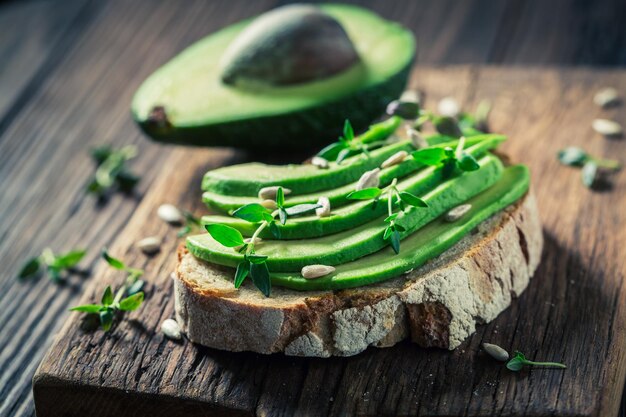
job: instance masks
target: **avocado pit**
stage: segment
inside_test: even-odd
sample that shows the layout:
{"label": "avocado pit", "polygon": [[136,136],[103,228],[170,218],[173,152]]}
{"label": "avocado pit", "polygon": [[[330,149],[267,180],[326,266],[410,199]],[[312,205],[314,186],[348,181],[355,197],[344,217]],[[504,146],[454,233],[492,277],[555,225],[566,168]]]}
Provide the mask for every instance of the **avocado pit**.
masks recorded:
{"label": "avocado pit", "polygon": [[263,84],[274,86],[288,86],[323,79],[347,70],[360,62],[360,58],[352,42],[344,29],[337,20],[317,7],[310,5],[290,5],[275,9],[258,17],[232,41],[226,50],[221,61],[222,72],[221,79],[225,84],[240,87]]}

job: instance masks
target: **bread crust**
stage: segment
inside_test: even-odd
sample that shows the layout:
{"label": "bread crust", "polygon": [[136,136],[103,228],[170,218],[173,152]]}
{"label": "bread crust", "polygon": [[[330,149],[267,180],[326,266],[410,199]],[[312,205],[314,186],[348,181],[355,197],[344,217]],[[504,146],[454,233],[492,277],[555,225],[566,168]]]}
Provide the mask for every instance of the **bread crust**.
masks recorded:
{"label": "bread crust", "polygon": [[482,223],[471,233],[443,254],[415,270],[379,284],[346,290],[301,292],[274,286],[270,299],[265,297],[248,282],[237,291],[232,284],[232,270],[207,263],[189,254],[184,247],[179,248],[177,269],[174,275],[176,318],[190,341],[214,348],[233,351],[252,351],[267,354],[283,351],[286,355],[320,357],[356,355],[370,346],[388,347],[408,337],[420,346],[454,349],[475,331],[476,325],[490,322],[524,291],[539,263],[543,244],[542,230],[534,196],[530,190],[522,199]]}

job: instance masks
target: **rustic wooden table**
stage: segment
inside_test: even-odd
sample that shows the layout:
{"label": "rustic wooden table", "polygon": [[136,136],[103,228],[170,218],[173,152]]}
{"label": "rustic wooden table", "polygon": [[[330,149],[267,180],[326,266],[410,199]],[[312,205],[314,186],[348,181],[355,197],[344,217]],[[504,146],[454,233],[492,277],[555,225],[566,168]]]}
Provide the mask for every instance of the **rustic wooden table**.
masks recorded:
{"label": "rustic wooden table", "polygon": [[[157,1],[117,0],[106,2],[79,0],[0,2],[0,232],[0,411],[0,416],[34,415],[31,387],[32,376],[54,335],[68,318],[67,308],[80,298],[87,278],[73,275],[64,286],[43,280],[21,283],[14,278],[23,260],[48,246],[60,251],[82,246],[91,249],[83,264],[87,269],[97,264],[100,248],[114,241],[156,179],[163,175],[161,162],[171,157],[171,149],[148,143],[133,126],[127,109],[132,94],[143,78],[183,47],[210,31],[277,5],[277,1]],[[430,64],[489,63],[495,64],[626,65],[625,2],[527,1],[451,1],[363,2],[366,6],[413,29],[419,40],[419,63]],[[141,154],[131,166],[143,175],[135,197],[115,196],[102,207],[82,191],[93,169],[86,150],[102,143],[137,144]],[[229,150],[204,151],[222,159],[230,154]]]}

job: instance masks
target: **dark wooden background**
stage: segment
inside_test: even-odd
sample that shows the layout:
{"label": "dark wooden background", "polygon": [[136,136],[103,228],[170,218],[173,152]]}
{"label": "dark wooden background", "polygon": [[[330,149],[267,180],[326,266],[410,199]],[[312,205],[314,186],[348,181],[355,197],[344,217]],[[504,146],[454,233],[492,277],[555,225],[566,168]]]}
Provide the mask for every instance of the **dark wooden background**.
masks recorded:
{"label": "dark wooden background", "polygon": [[[0,260],[0,416],[34,416],[30,379],[52,338],[67,317],[67,308],[78,299],[86,277],[72,276],[65,285],[56,285],[44,279],[20,284],[14,277],[24,259],[49,246],[58,251],[79,247],[91,249],[83,264],[87,270],[96,264],[100,248],[109,244],[126,224],[142,196],[161,172],[160,162],[166,158],[168,149],[147,142],[131,124],[128,109],[131,95],[144,77],[184,46],[211,31],[282,3],[274,1],[173,1],[125,0],[103,1],[74,0],[0,1]],[[372,1],[358,2],[413,29],[418,38],[419,64],[487,63],[509,65],[571,65],[622,66],[626,65],[626,1],[582,1],[508,0],[480,1],[434,0],[430,1]],[[102,143],[137,144],[142,151],[132,167],[143,176],[135,197],[116,196],[101,207],[82,191],[93,169],[86,150]]]}

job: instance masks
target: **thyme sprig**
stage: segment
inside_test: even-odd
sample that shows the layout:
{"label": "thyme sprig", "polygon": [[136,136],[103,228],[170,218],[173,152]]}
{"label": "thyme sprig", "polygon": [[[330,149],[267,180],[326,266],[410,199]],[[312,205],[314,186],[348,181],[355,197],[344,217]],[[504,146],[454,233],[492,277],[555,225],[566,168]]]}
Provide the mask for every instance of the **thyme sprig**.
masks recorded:
{"label": "thyme sprig", "polygon": [[463,135],[460,139],[456,149],[449,147],[442,148],[436,147],[426,148],[418,150],[412,153],[413,158],[420,163],[431,166],[442,166],[442,173],[446,178],[451,176],[456,170],[465,171],[474,171],[479,169],[479,165],[475,158],[470,154],[464,151],[464,147],[466,139]]}
{"label": "thyme sprig", "polygon": [[285,207],[285,198],[283,188],[278,186],[275,200],[277,208],[273,211],[257,203],[247,204],[234,211],[232,215],[248,222],[258,224],[257,228],[250,239],[244,239],[239,230],[229,226],[217,223],[204,226],[208,232],[217,242],[226,247],[234,248],[244,255],[244,260],[238,264],[235,274],[234,283],[235,288],[239,288],[249,275],[253,283],[265,296],[269,297],[271,290],[271,282],[267,262],[268,256],[255,254],[255,245],[259,243],[259,236],[267,227],[275,238],[280,239],[281,235],[278,223],[284,225],[289,217],[307,214],[322,206],[318,204],[301,204],[290,207]]}
{"label": "thyme sprig", "polygon": [[526,366],[530,366],[543,367],[565,369],[568,367],[564,364],[555,362],[537,362],[526,359],[525,355],[519,351],[515,351],[513,357],[507,362],[506,366],[508,370],[514,371],[518,371],[522,370]]}
{"label": "thyme sprig", "polygon": [[112,267],[118,270],[126,271],[128,274],[124,284],[117,290],[114,297],[111,286],[107,286],[102,296],[100,304],[89,304],[72,307],[69,311],[76,311],[91,314],[97,314],[102,329],[106,332],[111,329],[116,312],[121,311],[133,311],[140,307],[144,300],[144,294],[141,290],[145,282],[138,279],[143,274],[143,270],[129,267],[122,261],[109,255],[107,250],[103,248],[102,255],[103,259]]}
{"label": "thyme sprig", "polygon": [[86,250],[75,250],[56,255],[50,248],[45,248],[39,256],[28,259],[21,268],[18,274],[18,279],[23,279],[36,277],[40,275],[44,267],[47,272],[50,279],[55,282],[61,281],[63,272],[72,269],[82,260],[86,253]]}
{"label": "thyme sprig", "polygon": [[[396,222],[401,214],[404,217],[406,206],[427,208],[428,204],[422,199],[407,191],[399,191],[397,187],[397,178],[394,178],[389,186],[383,189],[376,187],[372,187],[361,190],[354,191],[347,195],[347,198],[353,200],[374,200],[375,205],[381,197],[387,198],[387,216],[383,221],[388,224],[383,232],[383,240],[389,241],[390,245],[397,255],[400,251],[400,232],[407,231],[404,227]],[[398,211],[394,210],[397,206],[400,210]]]}
{"label": "thyme sprig", "polygon": [[125,146],[119,149],[115,149],[110,146],[106,145],[92,149],[91,155],[94,161],[97,165],[96,172],[86,188],[87,192],[94,194],[102,198],[109,192],[117,188],[124,192],[130,192],[140,180],[140,177],[131,172],[126,166],[126,163],[137,155],[137,150],[135,146],[131,145]]}

